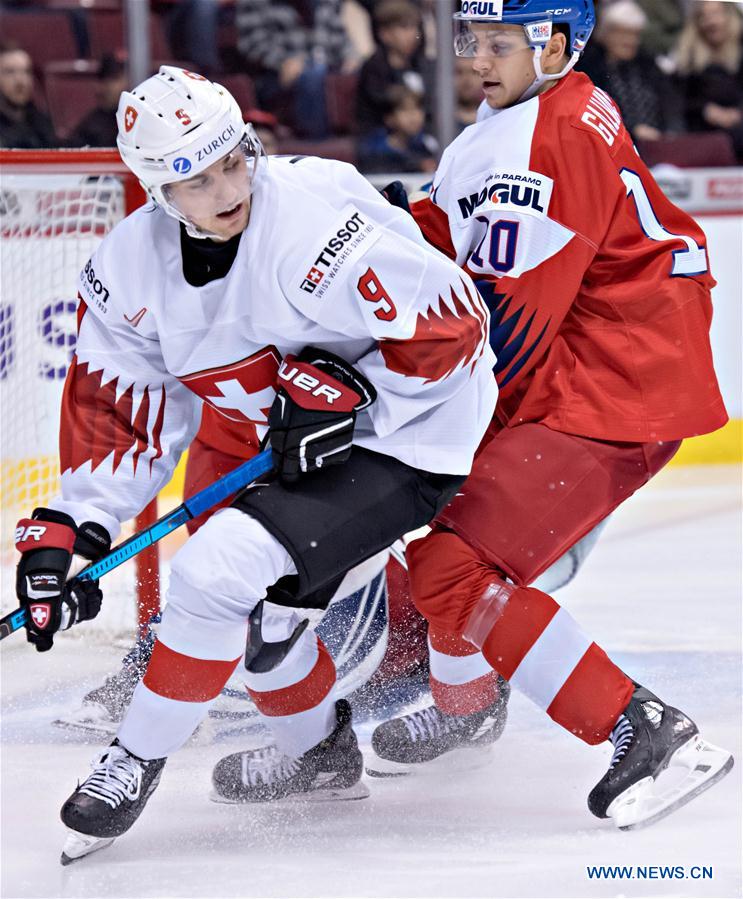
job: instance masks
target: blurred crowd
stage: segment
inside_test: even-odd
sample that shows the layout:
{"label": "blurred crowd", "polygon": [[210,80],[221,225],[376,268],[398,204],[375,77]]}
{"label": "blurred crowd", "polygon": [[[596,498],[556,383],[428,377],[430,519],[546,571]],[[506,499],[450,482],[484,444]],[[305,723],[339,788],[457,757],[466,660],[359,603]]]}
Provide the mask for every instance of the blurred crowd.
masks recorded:
{"label": "blurred crowd", "polygon": [[[152,65],[179,64],[224,83],[259,130],[269,152],[307,152],[353,161],[366,173],[434,171],[439,151],[433,132],[435,0],[151,0]],[[682,138],[704,135],[695,164],[743,163],[743,4],[726,0],[603,0],[597,7],[597,28],[578,67],[616,100],[641,153],[656,162]],[[121,4],[115,0],[84,0],[50,3],[43,0],[3,0],[0,9],[0,147],[114,147],[116,134],[115,112],[120,92],[129,86]],[[455,60],[456,117],[459,131],[473,122],[483,95],[469,59]]]}

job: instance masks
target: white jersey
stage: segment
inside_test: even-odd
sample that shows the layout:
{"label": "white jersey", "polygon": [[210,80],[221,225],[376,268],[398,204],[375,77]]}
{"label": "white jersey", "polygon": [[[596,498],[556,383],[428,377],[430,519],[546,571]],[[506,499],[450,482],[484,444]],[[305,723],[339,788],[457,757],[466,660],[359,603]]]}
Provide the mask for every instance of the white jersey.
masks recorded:
{"label": "white jersey", "polygon": [[51,504],[79,521],[97,520],[115,537],[120,523],[137,514],[164,485],[198,429],[203,402],[245,429],[246,439],[264,435],[281,359],[310,345],[330,350],[355,365],[377,389],[377,402],[358,416],[354,443],[429,472],[468,474],[475,450],[493,414],[497,393],[492,371],[495,360],[488,343],[488,313],[468,275],[426,243],[411,217],[387,203],[353,167],[341,163],[302,157],[273,159],[255,184],[250,220],[227,276],[196,288],[184,279],[179,222],[149,205],[131,214],[106,237],[80,276],[79,338],[64,393],[60,442],[63,493]]}

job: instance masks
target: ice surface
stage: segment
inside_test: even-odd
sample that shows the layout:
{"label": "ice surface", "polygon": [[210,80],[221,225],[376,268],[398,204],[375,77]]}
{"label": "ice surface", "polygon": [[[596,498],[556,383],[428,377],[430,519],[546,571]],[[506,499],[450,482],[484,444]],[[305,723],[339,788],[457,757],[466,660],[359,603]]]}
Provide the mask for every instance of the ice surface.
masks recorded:
{"label": "ice surface", "polygon": [[[604,771],[610,754],[607,747],[589,747],[560,729],[518,694],[512,699],[509,724],[487,767],[446,777],[369,781],[372,797],[361,802],[249,807],[224,806],[208,800],[211,767],[220,756],[242,747],[241,741],[191,744],[169,761],[161,784],[137,825],[111,848],[64,869],[58,864],[64,833],[57,811],[98,749],[50,726],[54,716],[70,707],[120,656],[122,651],[61,639],[53,652],[37,656],[18,634],[2,644],[2,897],[15,897],[498,897],[663,896],[724,897],[741,895],[741,473],[738,467],[669,470],[617,512],[577,580],[557,597],[626,671],[693,717],[708,740],[732,750],[737,765],[724,781],[681,811],[649,829],[625,834],[592,817],[586,807],[587,792]],[[617,879],[589,880],[587,865],[712,866],[712,879]],[[358,726],[363,743],[373,726],[367,720]]]}

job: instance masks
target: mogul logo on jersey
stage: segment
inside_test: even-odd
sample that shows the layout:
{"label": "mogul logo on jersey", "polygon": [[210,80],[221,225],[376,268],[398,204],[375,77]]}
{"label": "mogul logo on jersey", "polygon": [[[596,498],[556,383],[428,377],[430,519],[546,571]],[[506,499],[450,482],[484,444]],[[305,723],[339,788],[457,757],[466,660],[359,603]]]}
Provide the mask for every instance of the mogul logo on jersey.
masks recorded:
{"label": "mogul logo on jersey", "polygon": [[351,211],[347,208],[343,213],[335,229],[322,248],[312,261],[309,269],[299,285],[300,289],[307,293],[314,293],[319,290],[318,298],[322,296],[345,262],[360,245],[365,241],[374,230],[374,225],[367,222],[358,210]]}
{"label": "mogul logo on jersey", "polygon": [[461,9],[461,14],[463,17],[472,18],[493,19],[498,21],[502,20],[503,0],[462,0]]}
{"label": "mogul logo on jersey", "polygon": [[489,175],[480,189],[466,196],[458,198],[457,202],[463,220],[467,220],[478,210],[496,209],[503,212],[520,212],[542,217],[546,216],[550,201],[553,183],[552,179],[535,172],[525,171],[523,172],[500,172]]}

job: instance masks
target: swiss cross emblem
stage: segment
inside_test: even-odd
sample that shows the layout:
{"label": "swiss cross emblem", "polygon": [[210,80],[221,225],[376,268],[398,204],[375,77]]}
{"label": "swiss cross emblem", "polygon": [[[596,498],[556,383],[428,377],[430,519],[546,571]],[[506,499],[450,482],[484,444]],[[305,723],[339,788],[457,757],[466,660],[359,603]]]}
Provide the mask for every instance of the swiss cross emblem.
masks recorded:
{"label": "swiss cross emblem", "polygon": [[127,106],[124,117],[124,121],[125,127],[126,132],[130,132],[134,126],[138,116],[137,110],[131,106]]}
{"label": "swiss cross emblem", "polygon": [[227,419],[250,428],[255,427],[259,438],[266,432],[268,413],[276,395],[276,380],[281,357],[275,347],[269,346],[236,363],[180,377],[184,384]]}
{"label": "swiss cross emblem", "polygon": [[307,274],[306,278],[316,284],[319,284],[322,280],[324,276],[324,272],[314,267],[312,267]]}
{"label": "swiss cross emblem", "polygon": [[34,623],[37,627],[41,629],[45,628],[50,618],[50,607],[48,603],[35,603],[30,606],[30,613]]}

